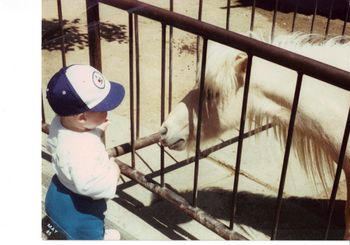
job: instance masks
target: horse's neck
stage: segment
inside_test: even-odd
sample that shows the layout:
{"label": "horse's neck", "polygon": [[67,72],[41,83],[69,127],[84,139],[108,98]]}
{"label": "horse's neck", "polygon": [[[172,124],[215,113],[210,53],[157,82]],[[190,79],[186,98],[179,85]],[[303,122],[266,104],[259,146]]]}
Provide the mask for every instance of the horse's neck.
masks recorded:
{"label": "horse's neck", "polygon": [[[320,162],[330,162],[337,159],[342,136],[344,131],[347,114],[350,103],[350,93],[312,78],[305,76],[303,79],[297,114],[293,139],[298,155],[303,163],[309,162],[311,158]],[[291,109],[293,102],[297,76],[296,72],[256,58],[253,62],[248,108],[248,123],[251,128],[261,126],[268,122],[273,122],[277,127],[276,136],[285,141],[290,118]],[[321,172],[331,172],[330,168]],[[309,167],[304,163],[305,168]]]}
{"label": "horse's neck", "polygon": [[[276,115],[280,109],[290,111],[293,103],[297,77],[297,72],[258,58],[253,60],[251,80],[251,86],[252,96],[252,111],[259,111],[267,114]],[[335,129],[335,124],[343,129],[342,125],[345,124],[347,114],[350,103],[350,94],[349,92],[310,77],[304,76],[302,82],[301,92],[298,107],[298,113],[302,114],[305,118],[319,122],[327,133],[328,131],[336,137],[342,137],[338,135],[339,129]]]}

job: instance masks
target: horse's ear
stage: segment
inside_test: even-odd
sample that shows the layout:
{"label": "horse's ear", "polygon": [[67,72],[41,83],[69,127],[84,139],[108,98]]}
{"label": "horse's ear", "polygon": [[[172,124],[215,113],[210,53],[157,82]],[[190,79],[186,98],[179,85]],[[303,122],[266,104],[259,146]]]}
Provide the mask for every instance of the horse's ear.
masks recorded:
{"label": "horse's ear", "polygon": [[238,85],[237,89],[242,86],[243,86],[245,79],[246,69],[248,58],[247,54],[242,52],[237,55],[234,62],[235,69]]}

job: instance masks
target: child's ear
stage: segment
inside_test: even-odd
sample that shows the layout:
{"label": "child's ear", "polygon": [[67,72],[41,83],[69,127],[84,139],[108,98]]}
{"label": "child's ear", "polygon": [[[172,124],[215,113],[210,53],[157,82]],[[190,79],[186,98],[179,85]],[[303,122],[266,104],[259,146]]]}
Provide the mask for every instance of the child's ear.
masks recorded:
{"label": "child's ear", "polygon": [[87,120],[86,119],[85,113],[80,113],[76,115],[77,119],[79,122],[83,123]]}

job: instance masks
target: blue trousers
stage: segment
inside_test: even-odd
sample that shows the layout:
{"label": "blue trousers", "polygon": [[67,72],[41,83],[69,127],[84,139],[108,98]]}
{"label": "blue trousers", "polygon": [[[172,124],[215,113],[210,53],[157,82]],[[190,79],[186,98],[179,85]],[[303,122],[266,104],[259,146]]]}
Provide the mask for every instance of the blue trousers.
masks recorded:
{"label": "blue trousers", "polygon": [[106,201],[104,199],[94,200],[89,197],[76,194],[65,187],[58,179],[56,175],[54,175],[51,181],[45,200],[45,208],[48,216],[57,230],[65,235],[68,240],[103,240],[104,234],[104,213],[107,209]]}

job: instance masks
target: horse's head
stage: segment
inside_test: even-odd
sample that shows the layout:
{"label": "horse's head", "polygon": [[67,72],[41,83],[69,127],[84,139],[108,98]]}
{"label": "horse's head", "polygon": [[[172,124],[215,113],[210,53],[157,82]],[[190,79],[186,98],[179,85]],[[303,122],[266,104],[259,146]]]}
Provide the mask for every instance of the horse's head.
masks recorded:
{"label": "horse's head", "polygon": [[[241,104],[240,100],[237,100],[237,96],[240,92],[244,81],[245,70],[247,58],[246,54],[240,51],[232,49],[216,43],[209,43],[206,68],[204,91],[204,95],[202,107],[202,115],[201,138],[203,141],[216,137],[221,133],[232,126],[236,121],[236,117],[240,115],[240,111],[235,109]],[[168,116],[166,120],[162,125],[162,130],[161,143],[171,149],[180,150],[193,146],[196,138],[198,113],[199,89],[199,84],[198,79],[196,85],[179,103]]]}

